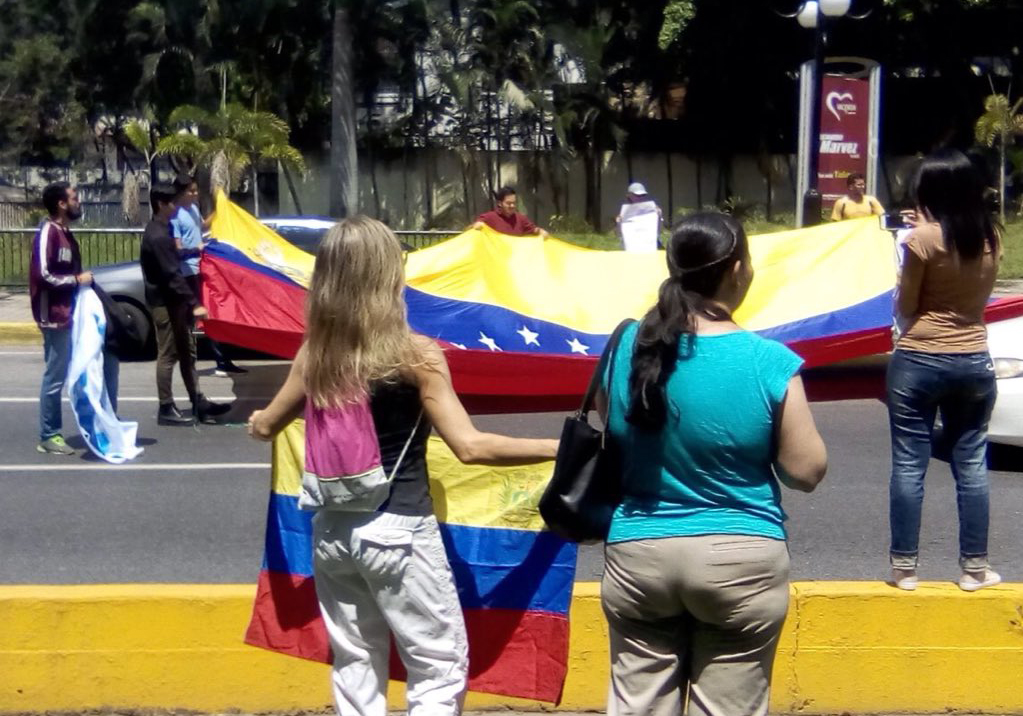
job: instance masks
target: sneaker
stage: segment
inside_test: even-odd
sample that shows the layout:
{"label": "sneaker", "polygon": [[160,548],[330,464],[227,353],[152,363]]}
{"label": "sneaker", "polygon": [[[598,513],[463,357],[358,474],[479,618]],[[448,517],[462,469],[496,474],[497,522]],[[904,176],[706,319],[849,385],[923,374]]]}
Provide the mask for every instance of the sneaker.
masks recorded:
{"label": "sneaker", "polygon": [[175,404],[171,403],[166,405],[161,405],[158,410],[157,421],[159,425],[179,426],[190,425],[194,422],[193,417],[182,414]]}
{"label": "sneaker", "polygon": [[989,568],[981,572],[964,572],[958,582],[958,586],[963,590],[969,592],[973,592],[983,588],[996,585],[1001,582],[1001,576]]}
{"label": "sneaker", "polygon": [[41,442],[37,446],[37,451],[44,454],[75,455],[75,450],[68,446],[61,435],[55,435]]}
{"label": "sneaker", "polygon": [[225,362],[227,363],[217,364],[214,374],[219,377],[226,377],[230,374],[245,374],[249,371],[246,369],[236,365],[231,362]]}
{"label": "sneaker", "polygon": [[918,578],[915,570],[900,569],[892,568],[892,578],[890,584],[901,590],[912,591],[916,589],[918,585]]}

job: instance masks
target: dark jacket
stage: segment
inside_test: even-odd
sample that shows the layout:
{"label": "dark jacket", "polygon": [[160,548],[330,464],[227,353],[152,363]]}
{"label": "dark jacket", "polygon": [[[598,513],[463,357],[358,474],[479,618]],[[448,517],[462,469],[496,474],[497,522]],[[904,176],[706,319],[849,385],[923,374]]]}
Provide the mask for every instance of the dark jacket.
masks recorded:
{"label": "dark jacket", "polygon": [[136,357],[142,353],[146,346],[147,336],[146,331],[148,327],[136,323],[135,314],[126,310],[124,306],[113,299],[98,284],[93,283],[92,288],[102,304],[107,321],[104,344],[106,351],[112,353],[120,359],[126,360]]}
{"label": "dark jacket", "polygon": [[173,308],[183,304],[193,308],[198,305],[198,300],[180,271],[180,263],[175,243],[167,223],[151,220],[145,228],[140,249],[140,261],[143,273],[146,301],[150,307],[165,306]]}
{"label": "dark jacket", "polygon": [[42,328],[66,328],[70,326],[77,286],[77,275],[82,272],[80,249],[70,230],[51,220],[45,220],[33,240],[29,278],[30,300],[34,320]]}

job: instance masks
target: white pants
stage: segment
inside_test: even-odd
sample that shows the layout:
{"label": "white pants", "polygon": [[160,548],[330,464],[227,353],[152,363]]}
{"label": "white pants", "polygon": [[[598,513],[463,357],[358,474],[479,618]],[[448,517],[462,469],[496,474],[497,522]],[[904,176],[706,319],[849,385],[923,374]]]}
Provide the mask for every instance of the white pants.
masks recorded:
{"label": "white pants", "polygon": [[341,716],[385,716],[391,633],[407,673],[408,716],[444,716],[460,714],[466,688],[468,669],[467,639],[462,612],[435,516],[418,517],[379,513],[359,513],[322,510],[314,518],[314,572],[317,595],[334,657],[332,680],[336,709]]}

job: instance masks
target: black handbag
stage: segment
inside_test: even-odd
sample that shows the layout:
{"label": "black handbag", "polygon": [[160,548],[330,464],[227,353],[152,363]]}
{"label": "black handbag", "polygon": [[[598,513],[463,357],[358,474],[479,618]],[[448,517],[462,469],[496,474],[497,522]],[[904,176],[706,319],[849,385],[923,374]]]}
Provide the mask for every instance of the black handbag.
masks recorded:
{"label": "black handbag", "polygon": [[569,541],[584,543],[599,542],[607,537],[612,515],[622,498],[622,469],[620,453],[610,440],[606,440],[606,430],[598,430],[589,424],[588,417],[606,365],[610,360],[609,384],[613,375],[615,351],[625,328],[634,321],[629,319],[619,324],[611,335],[592,377],[580,410],[565,420],[552,477],[539,501],[539,512],[550,530]]}

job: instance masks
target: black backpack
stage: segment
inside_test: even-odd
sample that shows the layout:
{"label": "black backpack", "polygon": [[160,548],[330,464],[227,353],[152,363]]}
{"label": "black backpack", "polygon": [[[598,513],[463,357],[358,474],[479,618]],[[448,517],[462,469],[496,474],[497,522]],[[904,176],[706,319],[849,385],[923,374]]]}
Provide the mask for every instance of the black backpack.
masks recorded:
{"label": "black backpack", "polygon": [[143,353],[146,346],[146,327],[138,325],[134,315],[125,310],[121,304],[113,299],[97,284],[93,283],[92,287],[103,306],[107,321],[107,329],[105,335],[105,348],[120,359],[126,360],[137,356]]}

